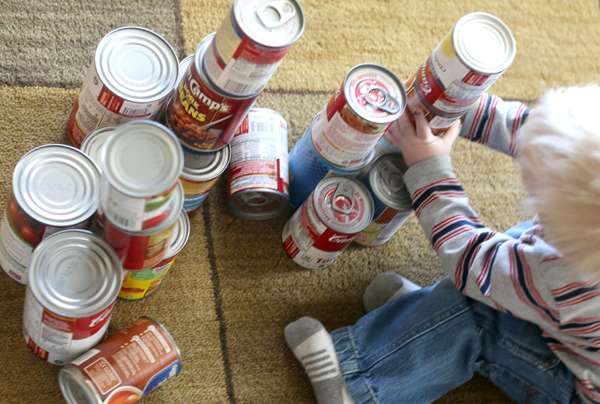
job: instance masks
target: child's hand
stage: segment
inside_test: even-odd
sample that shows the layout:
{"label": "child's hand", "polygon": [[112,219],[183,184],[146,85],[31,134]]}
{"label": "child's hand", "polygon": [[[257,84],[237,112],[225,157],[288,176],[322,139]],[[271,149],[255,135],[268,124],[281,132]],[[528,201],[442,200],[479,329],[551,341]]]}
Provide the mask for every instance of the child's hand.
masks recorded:
{"label": "child's hand", "polygon": [[438,135],[434,135],[431,130],[422,110],[416,109],[413,113],[415,124],[414,126],[408,115],[412,112],[407,110],[394,125],[398,125],[398,130],[399,136],[395,139],[407,165],[411,166],[421,161],[437,156],[449,155],[453,144],[459,134],[461,125],[460,121],[456,121],[445,133]]}

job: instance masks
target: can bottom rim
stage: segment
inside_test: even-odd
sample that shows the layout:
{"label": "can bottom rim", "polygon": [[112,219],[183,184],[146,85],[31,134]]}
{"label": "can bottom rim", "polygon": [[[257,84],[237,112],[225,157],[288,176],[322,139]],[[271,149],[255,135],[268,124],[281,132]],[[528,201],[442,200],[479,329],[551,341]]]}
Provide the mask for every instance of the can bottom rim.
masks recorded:
{"label": "can bottom rim", "polygon": [[86,379],[78,369],[72,366],[68,366],[60,370],[58,377],[59,386],[65,401],[69,404],[96,404],[101,402],[96,391],[88,383]]}

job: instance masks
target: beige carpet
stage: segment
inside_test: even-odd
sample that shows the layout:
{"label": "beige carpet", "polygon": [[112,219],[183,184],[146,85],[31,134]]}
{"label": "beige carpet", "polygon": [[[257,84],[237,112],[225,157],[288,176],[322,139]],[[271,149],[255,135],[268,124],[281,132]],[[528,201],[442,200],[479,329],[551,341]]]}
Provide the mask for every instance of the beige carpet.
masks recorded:
{"label": "beige carpet", "polygon": [[[164,403],[314,403],[310,388],[291,354],[285,348],[281,331],[286,323],[305,313],[319,318],[331,329],[353,322],[361,315],[360,294],[371,278],[380,271],[396,270],[425,284],[441,277],[438,262],[414,219],[385,247],[378,249],[351,248],[333,267],[321,272],[302,271],[285,258],[280,245],[280,231],[285,219],[262,223],[241,222],[226,211],[221,189],[215,192],[193,220],[193,237],[159,292],[142,302],[119,302],[110,330],[124,326],[143,314],[162,320],[178,342],[184,357],[184,373],[152,394],[145,402]],[[474,9],[496,13],[513,29],[519,48],[514,65],[494,90],[503,97],[533,100],[548,86],[586,82],[600,79],[600,10],[597,0],[559,1],[530,0],[525,1],[441,0],[432,1],[368,0],[303,0],[307,23],[305,35],[290,53],[258,103],[281,111],[290,123],[290,137],[294,142],[351,66],[367,60],[385,64],[403,78],[413,71],[459,16]],[[191,53],[202,36],[216,29],[226,12],[229,0],[115,0],[108,2],[90,2],[46,0],[4,0],[0,7],[0,199],[2,205],[9,193],[12,168],[21,155],[37,144],[62,141],[65,120],[97,41],[110,29],[126,23],[151,27],[167,36],[183,55]],[[21,338],[21,320],[24,289],[0,273],[0,403],[49,403],[62,402],[56,382],[57,369],[41,363],[29,353]],[[489,225],[503,230],[523,216],[518,203],[520,194],[516,169],[509,159],[460,141],[454,150],[455,163],[474,205]],[[503,395],[481,378],[477,378],[439,401],[445,403],[505,403]]]}

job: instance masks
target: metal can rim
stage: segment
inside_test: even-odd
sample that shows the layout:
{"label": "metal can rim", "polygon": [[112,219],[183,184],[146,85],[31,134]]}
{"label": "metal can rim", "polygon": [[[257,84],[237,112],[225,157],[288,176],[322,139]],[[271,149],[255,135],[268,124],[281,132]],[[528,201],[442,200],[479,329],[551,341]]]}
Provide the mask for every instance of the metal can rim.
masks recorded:
{"label": "metal can rim", "polygon": [[[208,181],[218,177],[226,171],[231,161],[231,154],[230,145],[228,144],[221,149],[212,151],[199,151],[191,149],[185,146],[182,148],[184,155],[184,163],[181,175],[184,179],[194,182]],[[206,155],[213,154],[216,156],[211,163],[204,169],[198,169],[194,170],[185,166],[185,158],[187,152],[187,155],[194,154],[199,154]],[[213,166],[214,162],[218,163]]]}
{"label": "metal can rim", "polygon": [[181,209],[180,212],[173,235],[173,237],[165,254],[163,260],[172,258],[178,255],[186,246],[190,236],[191,230],[191,224],[188,215]]}
{"label": "metal can rim", "polygon": [[[84,139],[80,146],[80,150],[93,160],[102,171],[102,166],[99,152],[108,139],[105,137],[109,134],[112,134],[117,127],[111,126],[104,127],[98,128],[88,134]],[[103,142],[98,146],[99,140]]]}
{"label": "metal can rim", "polygon": [[281,197],[279,207],[266,212],[254,213],[245,211],[233,202],[239,194],[240,195],[246,191],[237,192],[236,194],[230,195],[227,199],[228,207],[233,214],[243,220],[260,221],[269,220],[279,216],[289,208],[289,196],[286,194],[272,189],[264,188],[248,190],[248,191],[269,193]]}
{"label": "metal can rim", "polygon": [[[83,374],[83,372],[73,365],[70,364],[59,370],[58,378],[59,386],[64,399],[69,404],[101,404],[101,399],[96,390],[86,381],[88,380]],[[86,402],[82,403],[74,398],[68,383],[73,383],[77,383],[77,387],[86,395]]]}
{"label": "metal can rim", "polygon": [[[378,165],[387,160],[402,161],[402,163],[405,167],[405,170],[408,169],[400,153],[391,153],[389,154],[384,154],[374,161],[372,167],[369,169],[368,178],[369,185],[374,195],[377,199],[381,200],[383,204],[399,211],[407,211],[412,210],[412,201],[408,192],[405,187],[405,195],[394,199],[390,198],[386,194],[382,192],[380,182],[376,179],[377,171],[376,169]],[[399,197],[402,194],[398,194]]]}

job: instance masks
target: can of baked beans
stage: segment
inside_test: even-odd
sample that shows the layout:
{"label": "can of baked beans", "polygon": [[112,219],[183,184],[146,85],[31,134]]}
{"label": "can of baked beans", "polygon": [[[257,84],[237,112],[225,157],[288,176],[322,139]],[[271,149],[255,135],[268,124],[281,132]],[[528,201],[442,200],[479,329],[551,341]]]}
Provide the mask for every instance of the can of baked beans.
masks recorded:
{"label": "can of baked beans", "polygon": [[75,359],[71,363],[60,370],[58,377],[60,389],[67,404],[112,404],[137,402],[170,379],[178,375],[182,367],[182,360],[180,351],[172,336],[160,322],[143,316],[127,328],[119,331],[92,349]]}
{"label": "can of baked beans", "polygon": [[127,271],[138,271],[152,268],[159,264],[165,255],[169,247],[170,241],[183,205],[183,191],[181,185],[178,184],[172,197],[169,202],[168,216],[157,226],[144,230],[133,232],[123,228],[117,223],[113,222],[107,217],[104,223],[104,239],[115,251],[122,262],[123,269]]}
{"label": "can of baked beans", "polygon": [[355,238],[362,231],[372,222],[374,205],[369,191],[358,180],[341,177],[331,176],[322,180],[311,195],[294,214],[284,226],[282,237],[284,249],[287,254],[296,264],[309,269],[321,269],[331,264]]}
{"label": "can of baked beans", "polygon": [[231,144],[232,159],[228,173],[227,190],[228,204],[232,212],[238,217],[248,220],[266,220],[276,217],[286,210],[289,204],[288,134],[287,123],[281,114],[273,110],[265,108],[252,108],[236,133]]}
{"label": "can of baked beans", "polygon": [[231,154],[229,145],[224,148],[213,152],[198,152],[183,147],[184,161],[183,170],[179,180],[184,190],[186,200],[197,198],[203,195],[208,196],[208,193],[213,189],[221,175],[225,172],[230,162]]}
{"label": "can of baked beans", "polygon": [[221,149],[229,143],[248,110],[253,104],[258,94],[242,97],[229,94],[211,83],[207,77],[201,63],[215,34],[211,34],[201,41],[194,55],[194,59],[181,81],[174,96],[169,103],[166,114],[166,121],[168,125],[177,135],[183,144],[189,148],[200,151],[208,151]]}
{"label": "can of baked beans", "polygon": [[124,280],[119,294],[119,298],[130,300],[137,300],[148,296],[156,290],[163,280],[173,265],[177,256],[183,249],[187,243],[190,233],[190,222],[186,213],[182,211],[179,216],[177,221],[166,252],[159,264],[152,268],[138,271],[126,271]]}
{"label": "can of baked beans", "polygon": [[150,30],[139,27],[121,27],[110,32],[100,41],[95,51],[94,58],[84,79],[79,96],[73,107],[67,125],[67,135],[73,145],[79,147],[86,136],[96,128],[106,126],[115,126],[134,119],[156,119],[174,87],[178,72],[178,59],[174,49],[162,36]]}
{"label": "can of baked beans", "polygon": [[380,246],[388,242],[410,216],[413,212],[411,197],[404,183],[403,176],[408,168],[400,154],[389,154],[381,157],[372,164],[366,176],[361,179],[371,193],[374,203],[374,218],[370,225],[356,236],[354,241],[358,244],[369,247]]}
{"label": "can of baked beans", "polygon": [[64,145],[49,144],[35,148],[21,158],[14,169],[12,180],[12,194],[8,202],[5,219],[0,226],[0,240],[8,254],[21,266],[28,267],[33,250],[45,237],[60,230],[71,228],[88,228],[98,206],[100,175],[99,170],[92,160],[78,149]]}
{"label": "can of baked beans", "polygon": [[265,86],[290,48],[302,35],[304,28],[304,18],[302,8],[296,0],[235,0],[227,15],[216,34],[204,59],[204,68],[209,79],[218,87],[230,94],[241,96],[249,96],[259,93]]}
{"label": "can of baked beans", "polygon": [[29,267],[23,319],[24,338],[30,349],[40,358],[55,365],[63,365],[91,348],[101,341],[108,327],[113,307],[123,280],[122,268],[114,251],[100,238],[89,231],[72,229],[59,232],[45,239],[35,250]]}
{"label": "can of baked beans", "polygon": [[[26,284],[27,271],[27,267],[22,265],[13,258],[8,252],[4,246],[4,242],[0,242],[0,267],[14,280],[22,284]],[[3,220],[7,222],[6,214]]]}
{"label": "can of baked beans", "polygon": [[178,76],[174,87],[169,96],[169,101],[164,103],[158,118],[156,120],[161,123],[166,124],[166,112],[169,104],[172,98],[176,96],[177,90],[182,79],[184,74],[186,73],[190,66],[193,60],[194,56],[193,54],[189,55],[179,62]]}
{"label": "can of baked beans", "polygon": [[159,123],[146,120],[130,122],[115,129],[115,134],[105,144],[102,155],[103,175],[101,194],[101,207],[105,217],[125,231],[134,232],[145,230],[158,226],[171,215],[170,209],[175,205],[170,203],[176,191],[176,186],[183,167],[183,154],[182,149],[175,135],[166,127]]}

